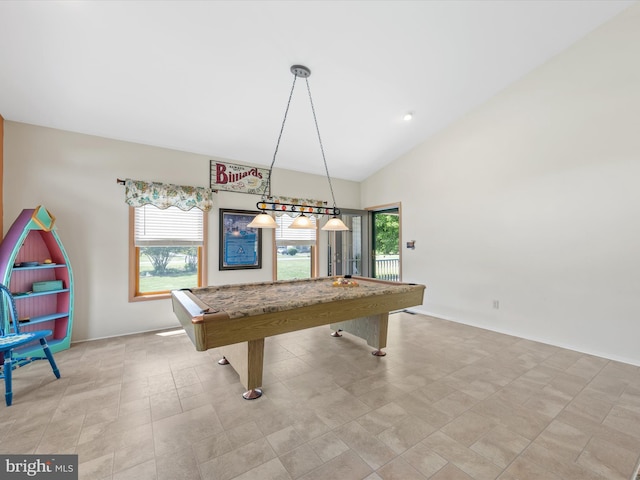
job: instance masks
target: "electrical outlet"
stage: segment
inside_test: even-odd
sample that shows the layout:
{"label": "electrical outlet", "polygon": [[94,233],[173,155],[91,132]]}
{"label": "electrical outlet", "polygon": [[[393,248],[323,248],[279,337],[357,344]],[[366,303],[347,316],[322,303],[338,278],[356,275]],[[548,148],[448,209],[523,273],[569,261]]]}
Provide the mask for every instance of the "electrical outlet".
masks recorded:
{"label": "electrical outlet", "polygon": [[499,305],[499,300],[493,300],[493,307],[494,309],[498,309],[500,308]]}

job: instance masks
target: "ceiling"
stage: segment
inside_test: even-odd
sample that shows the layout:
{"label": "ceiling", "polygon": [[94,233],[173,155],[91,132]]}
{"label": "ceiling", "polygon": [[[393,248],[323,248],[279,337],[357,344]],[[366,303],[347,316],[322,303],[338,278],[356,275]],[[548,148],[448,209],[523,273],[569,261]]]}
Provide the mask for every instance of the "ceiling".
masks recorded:
{"label": "ceiling", "polygon": [[[13,1],[0,1],[0,114],[9,120],[185,151],[245,164],[270,165],[293,80],[290,65],[303,64],[312,71],[309,82],[331,177],[361,181],[426,139],[592,31],[635,2],[614,0],[420,1]],[[319,174],[325,173],[304,79],[297,81],[275,167]],[[402,121],[406,112],[415,113],[412,122]]]}

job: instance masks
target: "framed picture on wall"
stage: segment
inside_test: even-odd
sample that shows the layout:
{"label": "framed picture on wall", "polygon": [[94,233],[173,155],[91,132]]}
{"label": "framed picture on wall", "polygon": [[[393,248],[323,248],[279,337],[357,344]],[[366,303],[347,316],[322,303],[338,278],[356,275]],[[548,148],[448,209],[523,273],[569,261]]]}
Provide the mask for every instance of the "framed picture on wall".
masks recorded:
{"label": "framed picture on wall", "polygon": [[261,269],[262,245],[262,230],[246,227],[259,212],[227,209],[220,209],[219,242],[219,270],[256,269]]}

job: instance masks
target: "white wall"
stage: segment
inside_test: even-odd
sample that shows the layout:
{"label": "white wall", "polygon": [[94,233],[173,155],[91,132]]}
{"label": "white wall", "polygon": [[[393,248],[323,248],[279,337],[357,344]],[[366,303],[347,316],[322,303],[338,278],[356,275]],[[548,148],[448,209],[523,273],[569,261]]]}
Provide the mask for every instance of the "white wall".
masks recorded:
{"label": "white wall", "polygon": [[[361,184],[363,207],[401,201],[403,208],[403,240],[416,240],[416,249],[403,251],[403,280],[427,284],[424,306],[418,310],[448,319],[640,365],[640,61],[640,7],[635,6],[545,64],[427,142],[419,146]],[[493,300],[499,300],[499,309],[493,309]]]}
{"label": "white wall", "polygon": [[[124,187],[116,183],[117,177],[196,186],[209,186],[209,160],[216,158],[5,121],[4,158],[4,233],[23,209],[44,205],[56,218],[57,231],[71,260],[75,281],[75,308],[72,341],[79,341],[159,329],[178,325],[169,299],[128,303],[128,207],[124,202]],[[263,235],[263,262],[261,270],[218,271],[218,208],[228,208],[254,210],[259,196],[225,192],[214,194],[215,207],[209,214],[209,233],[208,284],[217,284],[272,280],[272,232]],[[325,177],[275,169],[273,175],[273,194],[330,200],[329,186]],[[357,183],[333,179],[333,185],[339,206],[345,208],[359,208],[360,191]],[[320,267],[326,272],[326,256],[322,248]],[[321,241],[327,242],[322,231]],[[242,164],[241,160],[227,160]]]}

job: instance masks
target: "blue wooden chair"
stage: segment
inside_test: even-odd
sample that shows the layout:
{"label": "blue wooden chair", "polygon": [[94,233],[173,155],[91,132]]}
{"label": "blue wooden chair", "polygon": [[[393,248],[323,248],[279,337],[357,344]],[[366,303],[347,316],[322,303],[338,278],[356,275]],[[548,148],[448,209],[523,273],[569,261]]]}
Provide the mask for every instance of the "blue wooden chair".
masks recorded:
{"label": "blue wooden chair", "polygon": [[[0,318],[0,360],[4,360],[1,377],[5,382],[5,396],[7,407],[12,404],[12,370],[37,360],[48,360],[56,377],[60,379],[60,373],[45,338],[52,334],[51,330],[44,330],[21,332],[14,298],[6,286],[0,284],[1,295]],[[18,349],[38,340],[44,352],[44,356],[21,356]]]}

